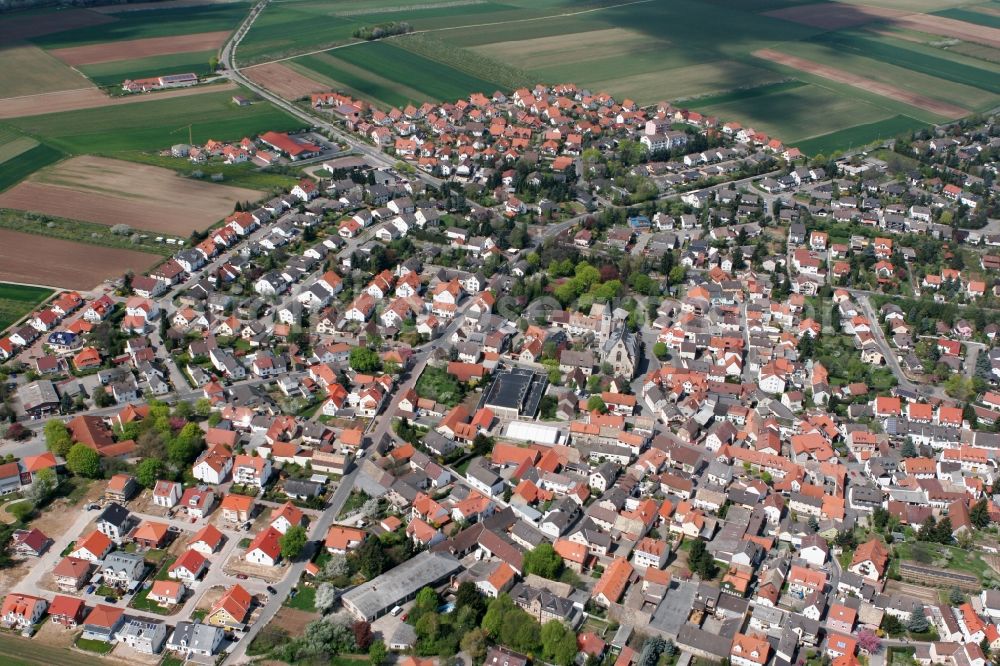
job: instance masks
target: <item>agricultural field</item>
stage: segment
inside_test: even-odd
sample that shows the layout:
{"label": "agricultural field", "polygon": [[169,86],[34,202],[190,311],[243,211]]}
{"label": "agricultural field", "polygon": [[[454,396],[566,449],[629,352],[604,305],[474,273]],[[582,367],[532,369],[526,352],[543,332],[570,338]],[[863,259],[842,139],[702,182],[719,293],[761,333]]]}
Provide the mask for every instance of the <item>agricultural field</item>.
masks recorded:
{"label": "agricultural field", "polygon": [[98,86],[119,89],[124,80],[146,78],[167,74],[193,73],[202,76],[210,74],[210,61],[216,54],[216,50],[208,50],[165,55],[157,55],[134,59],[113,61],[81,65],[77,67],[88,79]]}
{"label": "agricultural field", "polygon": [[[23,29],[10,37],[27,41],[6,53],[7,65],[0,74],[0,96],[7,97],[92,87],[92,83],[113,90],[120,87],[123,79],[192,72],[202,75],[210,73],[209,63],[231,32],[246,15],[250,4],[241,2],[193,6],[134,8],[128,12],[111,13],[86,10],[17,12],[4,19]],[[78,99],[96,100],[94,89]],[[0,27],[0,38],[8,31]]]}
{"label": "agricultural field", "polygon": [[207,228],[231,212],[237,202],[257,201],[263,194],[259,191],[209,183],[181,177],[162,168],[91,156],[71,158],[37,173],[0,196],[0,207],[41,213],[58,217],[79,219],[109,226],[125,224],[135,229],[176,236],[187,236],[193,231]]}
{"label": "agricultural field", "polygon": [[51,289],[18,284],[0,282],[0,331],[5,330],[53,294]]}
{"label": "agricultural field", "polygon": [[[650,0],[643,2],[531,0],[438,3],[413,0],[366,0],[361,3],[282,0],[268,6],[240,47],[238,61],[295,72],[295,80],[283,85],[278,69],[256,75],[289,96],[300,96],[320,83],[387,107],[420,101],[457,99],[476,91],[508,90],[521,85],[569,82],[648,105],[665,99],[734,120],[747,121],[788,143],[809,140],[810,147],[844,145],[996,107],[1000,102],[1000,31],[996,13],[961,0],[883,0],[838,2],[790,0],[738,1]],[[391,21],[407,21],[414,33],[373,43],[356,42],[350,35],[356,27]],[[781,57],[753,57],[757,52]]]}
{"label": "agricultural field", "polygon": [[[73,155],[88,154],[127,158],[130,153],[158,151],[188,140],[188,125],[195,143],[203,143],[210,138],[223,141],[256,135],[268,130],[287,131],[301,128],[301,122],[267,103],[255,103],[245,107],[237,107],[231,100],[235,90],[214,91],[205,87],[200,94],[178,97],[143,96],[143,103],[124,103],[105,107],[11,119],[7,123],[21,132]],[[245,89],[242,94],[251,96]],[[177,92],[193,92],[189,89]]]}
{"label": "agricultural field", "polygon": [[3,48],[3,67],[0,67],[0,98],[20,97],[89,87],[90,83],[85,77],[62,62],[57,58],[36,46],[15,43]]}
{"label": "agricultural field", "polygon": [[76,242],[0,229],[0,280],[27,282],[71,289],[90,290],[105,280],[118,277],[128,271],[143,273],[163,259],[159,255],[129,250],[83,245]]}
{"label": "agricultural field", "polygon": [[100,23],[58,31],[51,31],[46,34],[32,38],[32,42],[46,49],[61,49],[86,45],[162,37],[167,37],[233,30],[247,14],[249,3],[231,3],[125,12],[114,14],[88,13],[100,18]]}
{"label": "agricultural field", "polygon": [[11,129],[0,126],[0,192],[12,186],[31,173],[64,157],[63,153]]}

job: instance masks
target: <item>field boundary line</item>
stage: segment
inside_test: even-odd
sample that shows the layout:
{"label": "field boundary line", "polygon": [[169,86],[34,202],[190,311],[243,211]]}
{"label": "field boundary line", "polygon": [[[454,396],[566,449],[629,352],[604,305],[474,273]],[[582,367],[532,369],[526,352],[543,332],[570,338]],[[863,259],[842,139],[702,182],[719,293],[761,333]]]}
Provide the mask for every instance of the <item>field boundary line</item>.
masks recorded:
{"label": "field boundary line", "polygon": [[100,90],[99,86],[93,85],[91,86],[56,91],[52,91],[41,93],[35,93],[31,94],[0,98],[0,100],[11,100],[28,99],[47,96],[64,94],[72,92],[78,92],[90,90]]}
{"label": "field boundary line", "polygon": [[617,4],[590,8],[581,10],[537,17],[454,26],[416,30],[400,35],[396,35],[378,40],[361,40],[327,48],[315,50],[268,61],[240,67],[242,71],[268,64],[284,62],[298,58],[369,43],[373,41],[383,41],[408,35],[425,34],[463,29],[532,22],[575,16],[652,2],[655,0],[630,0],[632,1]]}

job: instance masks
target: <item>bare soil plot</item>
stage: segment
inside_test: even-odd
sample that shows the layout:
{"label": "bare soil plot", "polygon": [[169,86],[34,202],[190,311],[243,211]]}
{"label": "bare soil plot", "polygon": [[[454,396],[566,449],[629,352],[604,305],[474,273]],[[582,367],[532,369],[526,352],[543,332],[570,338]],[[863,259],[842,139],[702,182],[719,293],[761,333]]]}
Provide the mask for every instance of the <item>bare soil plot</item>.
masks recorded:
{"label": "bare soil plot", "polygon": [[293,100],[318,92],[328,91],[332,87],[298,72],[282,63],[268,63],[242,69],[243,74],[252,81],[286,99]]}
{"label": "bare soil plot", "polygon": [[[0,229],[0,279],[88,291],[107,279],[119,277],[126,272],[142,273],[161,260],[161,256],[148,253],[104,247]],[[3,585],[4,572],[0,572],[0,586]]]}
{"label": "bare soil plot", "polygon": [[817,3],[786,8],[762,13],[768,16],[828,30],[836,30],[888,19],[905,16],[911,12],[881,7],[840,3]]}
{"label": "bare soil plot", "polygon": [[93,87],[92,83],[82,75],[45,51],[33,45],[15,43],[0,47],[0,61],[3,65],[0,69],[0,97],[6,98],[39,93],[87,88]]}
{"label": "bare soil plot", "polygon": [[929,604],[936,604],[940,602],[939,595],[939,590],[936,588],[901,581],[889,580],[886,585],[886,589],[890,592],[912,596],[922,600]]}
{"label": "bare soil plot", "polygon": [[39,172],[0,196],[0,207],[39,212],[55,216],[88,221],[106,225],[127,224],[134,228],[186,237],[193,230],[207,228],[230,213],[237,201],[257,201],[262,193],[255,190],[215,184],[182,178],[169,169],[92,156],[79,156]]}
{"label": "bare soil plot", "polygon": [[162,100],[173,97],[180,97],[233,90],[238,88],[233,82],[222,84],[199,86],[153,93],[131,95],[111,98],[96,88],[38,94],[0,100],[0,119],[23,117],[109,106]]}
{"label": "bare soil plot", "polygon": [[53,50],[50,53],[67,64],[74,66],[125,60],[132,60],[145,57],[219,49],[229,35],[229,31],[217,31],[184,35],[138,39],[62,48]]}
{"label": "bare soil plot", "polygon": [[26,40],[57,32],[103,24],[115,21],[115,18],[83,9],[66,9],[52,12],[24,14],[6,14],[0,25],[0,43],[9,43],[15,40]]}
{"label": "bare soil plot", "polygon": [[319,613],[303,611],[285,606],[282,606],[278,611],[272,621],[274,625],[282,628],[287,631],[290,635],[295,636],[301,635],[306,625],[320,617]]}
{"label": "bare soil plot", "polygon": [[792,56],[768,49],[755,51],[752,55],[805,72],[905,103],[941,116],[952,118],[962,117],[970,113],[967,109],[904,90],[895,86],[865,78],[848,72],[798,57]]}
{"label": "bare soil plot", "polygon": [[913,14],[892,19],[892,24],[902,27],[934,34],[963,40],[1000,48],[1000,29],[975,24],[944,17],[925,14]]}

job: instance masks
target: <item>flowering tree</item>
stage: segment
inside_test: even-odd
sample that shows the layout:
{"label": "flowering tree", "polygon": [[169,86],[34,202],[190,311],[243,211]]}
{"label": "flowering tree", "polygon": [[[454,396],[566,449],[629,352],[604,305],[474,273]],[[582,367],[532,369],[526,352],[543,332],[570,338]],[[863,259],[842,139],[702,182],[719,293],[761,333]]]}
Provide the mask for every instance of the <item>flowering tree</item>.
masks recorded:
{"label": "flowering tree", "polygon": [[875,633],[868,629],[861,629],[857,635],[857,645],[864,651],[869,654],[874,654],[880,651],[882,647],[882,641]]}

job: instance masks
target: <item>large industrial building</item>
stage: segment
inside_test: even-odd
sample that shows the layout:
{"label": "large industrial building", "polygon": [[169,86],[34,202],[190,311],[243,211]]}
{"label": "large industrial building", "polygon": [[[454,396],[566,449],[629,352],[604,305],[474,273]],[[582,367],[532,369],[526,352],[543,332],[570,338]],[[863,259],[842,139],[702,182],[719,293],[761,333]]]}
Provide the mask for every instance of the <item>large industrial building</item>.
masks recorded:
{"label": "large industrial building", "polygon": [[344,606],[360,620],[372,621],[386,614],[395,606],[413,599],[422,588],[437,586],[463,568],[455,557],[447,553],[425,551],[391,570],[345,593],[342,598]]}

